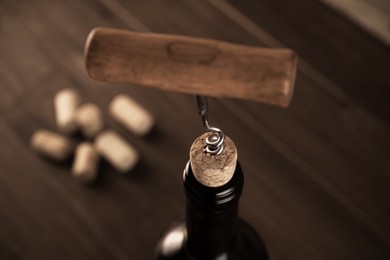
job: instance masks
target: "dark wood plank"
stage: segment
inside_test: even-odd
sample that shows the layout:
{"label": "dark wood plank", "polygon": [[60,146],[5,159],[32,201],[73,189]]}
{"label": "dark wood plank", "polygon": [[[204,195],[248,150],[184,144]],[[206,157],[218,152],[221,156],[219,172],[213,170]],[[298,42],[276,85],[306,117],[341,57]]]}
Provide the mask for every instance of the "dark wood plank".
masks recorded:
{"label": "dark wood plank", "polygon": [[[40,80],[51,73],[52,71],[49,60],[43,55],[35,50],[34,42],[26,40],[23,34],[20,30],[15,30],[15,28],[21,28],[16,25],[17,22],[6,15],[1,15],[1,21],[2,25],[1,29],[2,39],[0,42],[0,55],[1,59],[0,66],[0,80],[1,84],[0,91],[0,108],[4,108],[11,104],[17,99],[21,97],[28,86],[35,84]],[[36,68],[35,73],[31,73],[31,67]]]}
{"label": "dark wood plank", "polygon": [[[82,59],[82,49],[89,30],[96,26],[132,27],[139,29],[207,37],[241,43],[260,45],[265,44],[246,32],[219,10],[205,2],[185,1],[121,1],[125,7],[121,13],[111,7],[118,3],[110,0],[99,3],[91,1],[64,3],[54,1],[14,2],[1,3],[2,16],[7,18],[16,34],[15,39],[33,42],[32,48],[24,46],[21,51],[32,51],[40,58],[23,70],[15,66],[9,69],[16,77],[24,75],[35,80],[10,82],[22,90],[14,99],[1,109],[0,134],[4,144],[0,148],[0,168],[8,173],[0,177],[1,193],[9,200],[0,200],[2,208],[10,208],[9,212],[0,216],[1,229],[1,255],[10,258],[102,259],[113,258],[150,259],[159,236],[173,221],[182,218],[184,198],[181,186],[181,171],[188,157],[187,151],[193,139],[203,131],[190,96],[162,92],[133,86],[100,84],[87,78]],[[385,199],[389,195],[386,158],[389,127],[348,96],[336,96],[301,71],[295,99],[290,110],[281,110],[251,103],[226,100],[210,101],[210,120],[235,140],[246,176],[246,187],[241,203],[241,213],[263,236],[273,259],[386,259],[389,254],[387,235],[388,206]],[[70,164],[58,165],[47,163],[32,153],[28,146],[29,135],[38,127],[53,128],[52,98],[55,92],[65,86],[73,86],[81,91],[85,99],[95,101],[104,109],[116,93],[128,92],[150,109],[157,119],[157,129],[149,138],[142,140],[136,138],[117,125],[104,112],[108,127],[116,129],[141,151],[142,162],[129,177],[117,175],[110,166],[103,164],[101,178],[95,187],[87,188],[78,185],[68,174]],[[51,67],[48,73],[33,75],[35,70],[40,65]],[[14,51],[10,42],[3,49],[7,52]],[[24,164],[19,163],[22,157]]]}
{"label": "dark wood plank", "polygon": [[332,0],[321,0],[321,1],[351,20],[357,25],[372,35],[385,43],[385,44],[390,45],[390,32],[388,28],[390,27],[390,5],[388,1],[384,0],[358,1],[343,1],[343,2]]}
{"label": "dark wood plank", "polygon": [[[390,50],[388,46],[371,36],[348,19],[318,1],[298,0],[288,2],[268,0],[253,4],[253,1],[247,0],[241,1],[229,0],[229,2],[267,31],[272,32],[272,35],[285,45],[297,51],[299,55],[337,84],[356,100],[361,105],[389,124],[390,112],[387,99],[390,95],[388,84],[387,70],[390,59]],[[209,0],[215,2],[219,1]]]}

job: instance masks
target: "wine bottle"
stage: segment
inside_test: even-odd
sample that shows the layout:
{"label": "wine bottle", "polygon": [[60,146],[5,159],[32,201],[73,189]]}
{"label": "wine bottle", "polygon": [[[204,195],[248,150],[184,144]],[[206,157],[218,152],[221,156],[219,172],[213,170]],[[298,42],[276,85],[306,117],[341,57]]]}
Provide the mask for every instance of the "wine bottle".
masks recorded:
{"label": "wine bottle", "polygon": [[[158,246],[157,255],[157,260],[177,260],[181,259],[202,260],[227,260],[238,259],[243,260],[268,259],[264,245],[261,239],[253,228],[244,221],[238,218],[239,199],[243,190],[244,176],[236,156],[231,156],[232,152],[229,152],[229,145],[234,145],[229,138],[225,143],[228,147],[224,149],[224,153],[216,157],[206,157],[201,160],[203,165],[203,171],[207,165],[216,165],[214,161],[230,154],[229,158],[222,160],[225,163],[230,160],[234,165],[231,178],[222,185],[212,185],[194,174],[193,168],[197,167],[197,156],[193,154],[195,141],[191,149],[191,157],[190,162],[186,165],[183,178],[186,197],[186,220],[172,227],[165,235]],[[208,159],[208,163],[203,162]],[[221,167],[222,171],[226,168]],[[204,140],[201,136],[199,139]]]}

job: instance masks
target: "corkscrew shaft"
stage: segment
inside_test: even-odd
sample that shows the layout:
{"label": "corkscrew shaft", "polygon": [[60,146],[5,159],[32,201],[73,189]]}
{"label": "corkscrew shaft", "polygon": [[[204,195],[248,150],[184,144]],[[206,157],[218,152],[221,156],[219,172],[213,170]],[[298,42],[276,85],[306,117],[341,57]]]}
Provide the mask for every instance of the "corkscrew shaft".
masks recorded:
{"label": "corkscrew shaft", "polygon": [[218,128],[213,126],[210,126],[208,119],[207,113],[208,111],[208,104],[207,97],[203,96],[196,95],[195,98],[197,107],[200,115],[202,119],[202,123],[205,128],[209,131],[213,132],[213,134],[209,136],[206,140],[205,152],[210,155],[216,155],[220,154],[223,150],[224,146],[224,141],[225,137],[224,134],[221,129]]}

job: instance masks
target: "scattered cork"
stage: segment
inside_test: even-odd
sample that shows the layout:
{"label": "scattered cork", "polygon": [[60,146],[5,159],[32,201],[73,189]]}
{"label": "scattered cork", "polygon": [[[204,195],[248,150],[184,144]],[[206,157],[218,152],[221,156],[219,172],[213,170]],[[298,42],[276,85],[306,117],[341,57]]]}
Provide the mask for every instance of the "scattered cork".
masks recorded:
{"label": "scattered cork", "polygon": [[132,98],[124,94],[120,94],[114,98],[110,104],[109,108],[109,112],[114,119],[116,120],[131,132],[139,136],[145,136],[150,132],[153,127],[154,123],[154,118],[150,112],[148,111]]}
{"label": "scattered cork", "polygon": [[[135,167],[139,160],[139,154],[137,150],[115,131],[109,130],[104,130],[104,122],[101,110],[96,104],[90,103],[80,105],[80,97],[79,92],[73,89],[68,88],[60,91],[55,95],[54,100],[55,117],[57,127],[61,134],[42,129],[40,129],[33,133],[30,142],[31,146],[34,150],[48,158],[52,159],[59,162],[67,160],[75,151],[74,159],[71,170],[72,176],[84,183],[92,183],[97,177],[100,157],[104,158],[117,170],[121,173],[126,173],[130,171]],[[133,133],[139,136],[147,135],[153,127],[154,123],[154,117],[144,108],[129,96],[122,94],[115,97],[112,101],[109,107],[109,113],[121,124]],[[76,142],[63,135],[71,135],[78,129],[83,135],[84,139],[90,140],[82,142],[76,148]],[[91,139],[94,139],[94,143],[90,143]]]}
{"label": "scattered cork", "polygon": [[83,142],[78,145],[76,150],[75,157],[72,168],[72,176],[79,180],[80,182],[85,183],[89,183],[93,182],[96,178],[98,173],[99,158],[99,154],[95,148],[91,143],[87,142]]}
{"label": "scattered cork", "polygon": [[224,147],[223,151],[218,155],[209,155],[204,151],[205,147],[205,141],[208,136],[213,134],[210,131],[197,138],[192,145],[190,149],[190,162],[192,171],[196,179],[202,184],[209,187],[218,187],[223,185],[227,183],[233,176],[236,167],[237,157],[237,150],[235,145],[229,137],[225,136]]}
{"label": "scattered cork", "polygon": [[83,135],[87,138],[91,139],[93,138],[103,129],[104,125],[103,119],[100,108],[96,105],[92,103],[86,103],[88,104],[84,104],[77,109],[75,113],[75,122],[77,126]]}
{"label": "scattered cork", "polygon": [[132,146],[123,138],[117,133],[111,130],[108,130],[103,132],[97,136],[95,142],[95,146],[99,153],[109,162],[121,173],[126,173],[133,169],[137,163],[139,159],[139,155],[137,150]]}
{"label": "scattered cork", "polygon": [[57,93],[54,99],[55,114],[57,127],[62,133],[67,134],[73,134],[76,130],[76,124],[74,119],[74,115],[77,108],[80,102],[80,97],[77,91],[73,89],[68,88],[62,90]]}
{"label": "scattered cork", "polygon": [[56,133],[44,129],[40,129],[35,131],[30,140],[31,147],[39,153],[43,155],[56,161],[64,161],[70,156],[74,149],[74,145],[72,141],[65,137]]}

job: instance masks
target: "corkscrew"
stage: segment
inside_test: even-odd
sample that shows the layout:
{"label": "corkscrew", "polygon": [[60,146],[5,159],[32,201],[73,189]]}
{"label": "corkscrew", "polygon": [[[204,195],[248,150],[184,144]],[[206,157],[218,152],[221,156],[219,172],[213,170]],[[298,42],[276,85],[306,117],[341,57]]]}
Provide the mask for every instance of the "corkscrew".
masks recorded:
{"label": "corkscrew", "polygon": [[243,176],[237,157],[237,149],[233,141],[218,128],[210,125],[208,118],[208,104],[206,96],[239,98],[283,107],[287,107],[291,101],[297,68],[297,56],[291,49],[273,49],[241,45],[219,41],[185,36],[135,32],[106,28],[96,28],[89,34],[85,49],[85,61],[87,70],[91,78],[102,81],[128,83],[146,86],[167,91],[173,91],[195,95],[196,104],[204,127],[209,131],[196,139],[191,146],[189,155],[190,159],[185,169],[183,179],[187,198],[186,221],[170,230],[161,241],[158,251],[158,259],[224,259],[231,255],[243,259],[268,259],[264,246],[260,238],[250,226],[238,219],[238,201],[242,190]]}
{"label": "corkscrew", "polygon": [[[94,80],[137,84],[168,91],[174,91],[196,95],[196,101],[202,120],[203,126],[212,133],[205,141],[205,152],[212,156],[220,154],[226,147],[226,139],[223,132],[217,127],[210,126],[207,116],[208,105],[206,96],[239,98],[283,107],[287,107],[291,101],[297,68],[297,56],[291,49],[273,49],[228,43],[214,40],[175,35],[134,32],[109,28],[94,28],[88,37],[85,48],[85,62],[88,73]],[[133,73],[129,74],[129,67]]]}
{"label": "corkscrew", "polygon": [[216,155],[220,154],[223,150],[224,146],[224,142],[225,136],[222,130],[209,124],[207,113],[208,111],[208,104],[207,97],[203,96],[195,95],[196,104],[199,112],[199,114],[201,117],[203,126],[209,131],[211,131],[213,134],[207,137],[206,141],[205,150],[206,153],[213,156]]}

